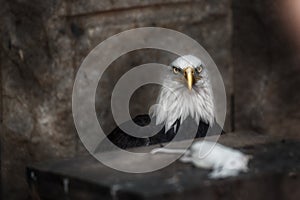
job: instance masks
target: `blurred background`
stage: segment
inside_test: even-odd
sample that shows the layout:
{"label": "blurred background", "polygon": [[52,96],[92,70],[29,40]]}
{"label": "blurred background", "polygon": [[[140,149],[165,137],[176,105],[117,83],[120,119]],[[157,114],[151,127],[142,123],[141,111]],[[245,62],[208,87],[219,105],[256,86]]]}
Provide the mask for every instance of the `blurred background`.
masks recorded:
{"label": "blurred background", "polygon": [[[250,130],[260,134],[279,135],[286,137],[299,137],[300,121],[300,55],[300,1],[296,0],[149,0],[126,0],[122,1],[112,0],[0,0],[0,44],[1,92],[0,96],[1,108],[1,184],[3,199],[26,199],[29,194],[25,176],[25,166],[29,163],[67,157],[72,157],[86,153],[77,135],[72,118],[71,103],[72,88],[76,72],[84,58],[95,46],[110,36],[129,29],[148,26],[171,28],[186,34],[199,42],[208,52],[216,63],[223,78],[227,95],[227,115],[225,129],[228,132],[243,130]],[[133,67],[144,63],[155,62],[167,64],[175,57],[169,53],[149,49],[126,54],[113,63],[99,84],[97,102],[98,117],[107,132],[115,128],[110,109],[110,94],[114,85],[121,75]],[[147,112],[150,105],[154,102],[158,88],[145,86],[136,92],[130,105],[133,116]]]}

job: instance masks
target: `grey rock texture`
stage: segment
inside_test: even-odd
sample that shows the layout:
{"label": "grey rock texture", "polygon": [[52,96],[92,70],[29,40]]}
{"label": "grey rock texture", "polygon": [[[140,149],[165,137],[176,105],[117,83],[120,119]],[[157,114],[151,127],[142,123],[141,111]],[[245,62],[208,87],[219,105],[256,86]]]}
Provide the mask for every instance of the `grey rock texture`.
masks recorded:
{"label": "grey rock texture", "polygon": [[[77,136],[73,121],[71,109],[71,97],[74,78],[77,70],[85,56],[99,43],[108,37],[125,30],[138,27],[149,26],[156,26],[174,29],[182,32],[197,40],[211,55],[215,61],[223,77],[228,94],[228,100],[232,94],[231,63],[231,5],[229,0],[171,0],[165,1],[161,0],[147,1],[138,0],[130,1],[102,1],[90,0],[86,1],[24,0],[1,0],[0,16],[1,22],[0,30],[1,44],[1,109],[2,113],[1,136],[1,168],[4,199],[23,199],[28,195],[27,186],[25,180],[25,167],[28,163],[64,157],[69,157],[86,152]],[[173,55],[152,50],[144,50],[147,52],[133,52],[118,59],[107,72],[99,84],[97,101],[96,105],[99,119],[107,131],[111,130],[114,126],[109,107],[110,92],[120,76],[132,67],[142,63],[155,62],[169,63]],[[146,90],[139,89],[131,100],[132,116],[145,112],[154,100],[158,89],[145,86]],[[230,121],[230,101],[228,101],[228,120]],[[144,98],[150,92],[152,98]],[[230,122],[225,129],[230,130]]]}
{"label": "grey rock texture", "polygon": [[300,84],[300,76],[299,57],[293,49],[281,23],[280,12],[277,11],[286,12],[279,7],[281,1],[272,1],[268,0],[262,1],[245,1],[233,0],[233,53],[235,109],[235,123],[236,129],[254,130],[260,133],[291,136],[299,136],[300,103],[300,95],[298,91]]}
{"label": "grey rock texture", "polygon": [[1,168],[4,199],[20,199],[27,195],[27,187],[24,176],[24,167],[27,163],[60,157],[75,155],[76,149],[76,135],[71,116],[71,103],[70,98],[72,89],[72,85],[75,69],[71,60],[73,54],[71,46],[72,41],[65,28],[66,19],[59,17],[57,11],[63,6],[54,1],[2,1],[0,5],[4,5],[1,9],[1,55],[2,89],[3,121],[1,135],[1,143],[2,153],[1,158],[2,164]]}
{"label": "grey rock texture", "polygon": [[[201,198],[205,200],[244,199],[242,200],[265,199],[285,199],[294,200],[299,199],[300,193],[298,189],[300,185],[299,177],[300,163],[299,141],[288,141],[283,142],[279,138],[263,135],[258,135],[252,132],[237,132],[236,135],[228,134],[222,135],[219,142],[229,146],[233,145],[243,152],[254,157],[249,164],[249,171],[246,173],[241,173],[235,177],[229,177],[225,179],[212,179],[208,177],[211,171],[195,167],[190,164],[184,164],[178,161],[160,170],[144,174],[134,174],[122,173],[106,167],[94,159],[90,156],[85,156],[64,160],[60,160],[29,166],[27,171],[28,181],[32,189],[40,199],[58,199],[62,197],[73,199],[120,199],[124,200],[139,199],[168,199],[172,200],[185,199],[192,200]],[[142,159],[144,160],[133,159],[129,156],[124,156],[112,155],[125,163],[131,163],[128,167],[148,165],[147,160],[155,160],[162,163],[168,157],[174,157],[174,154],[159,154],[153,155],[149,154]],[[153,147],[143,147],[131,150],[135,152],[149,152]],[[63,188],[63,184],[61,184],[64,180],[68,180],[68,193]],[[46,187],[51,183],[51,187]],[[255,139],[253,135],[257,136]]]}

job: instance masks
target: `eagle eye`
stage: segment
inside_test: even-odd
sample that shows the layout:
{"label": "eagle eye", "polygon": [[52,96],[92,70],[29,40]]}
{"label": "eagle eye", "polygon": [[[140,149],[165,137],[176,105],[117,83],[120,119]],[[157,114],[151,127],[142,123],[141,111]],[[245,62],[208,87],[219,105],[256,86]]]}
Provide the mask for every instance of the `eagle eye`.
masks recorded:
{"label": "eagle eye", "polygon": [[174,67],[173,68],[173,72],[176,74],[178,74],[180,70],[178,68]]}
{"label": "eagle eye", "polygon": [[200,66],[195,69],[198,71],[196,72],[201,73],[203,69],[202,66]]}

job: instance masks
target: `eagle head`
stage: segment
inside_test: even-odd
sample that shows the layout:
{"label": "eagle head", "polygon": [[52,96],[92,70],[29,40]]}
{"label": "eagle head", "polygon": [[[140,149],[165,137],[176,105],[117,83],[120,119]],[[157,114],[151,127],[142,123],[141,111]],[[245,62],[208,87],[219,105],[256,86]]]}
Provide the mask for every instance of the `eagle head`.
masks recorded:
{"label": "eagle head", "polygon": [[198,58],[192,55],[185,55],[178,58],[171,63],[168,70],[163,75],[163,85],[157,100],[157,106],[152,111],[152,115],[156,117],[156,125],[165,123],[165,131],[168,131],[179,118],[181,123],[189,116],[194,119],[197,124],[202,120],[204,122],[212,126],[214,122],[214,101],[212,89],[208,71],[202,61]]}

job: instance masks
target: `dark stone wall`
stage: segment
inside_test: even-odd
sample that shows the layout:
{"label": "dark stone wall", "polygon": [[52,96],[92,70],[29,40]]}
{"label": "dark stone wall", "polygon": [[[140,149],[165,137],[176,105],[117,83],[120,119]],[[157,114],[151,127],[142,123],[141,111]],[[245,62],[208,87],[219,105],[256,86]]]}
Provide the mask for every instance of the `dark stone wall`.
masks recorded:
{"label": "dark stone wall", "polygon": [[[232,93],[231,66],[231,54],[230,50],[231,38],[231,12],[229,0],[171,0],[165,1],[161,0],[147,1],[142,0],[124,1],[98,1],[94,0],[80,1],[74,0],[68,1],[42,0],[0,0],[0,17],[1,23],[0,30],[1,44],[0,48],[1,58],[1,96],[3,119],[1,126],[1,170],[4,199],[25,199],[28,193],[25,177],[25,167],[28,163],[78,155],[84,151],[74,128],[71,110],[71,94],[76,71],[85,56],[100,42],[112,35],[131,28],[147,26],[157,26],[175,29],[191,36],[202,44],[212,56],[221,71],[229,97]],[[167,64],[173,56],[151,51],[141,58],[138,53],[120,58],[103,79],[103,86],[99,88],[99,93],[103,95],[96,101],[99,108],[99,118],[108,131],[114,127],[109,111],[109,100],[112,87],[108,82],[114,83],[123,72],[140,63],[160,61]],[[150,104],[155,99],[155,95],[145,100],[145,94],[137,93],[132,104],[132,114],[143,113],[145,109],[144,103]],[[228,118],[230,122],[230,102],[228,108]],[[121,66],[122,70],[116,71],[114,67]],[[228,122],[225,129],[230,130],[230,126]],[[150,88],[146,91],[154,90]]]}
{"label": "dark stone wall", "polygon": [[233,15],[233,53],[234,79],[234,93],[235,97],[234,112],[235,116],[234,118],[236,129],[254,130],[260,133],[291,136],[299,136],[299,131],[300,125],[299,121],[300,117],[300,95],[298,91],[300,84],[300,60],[296,50],[288,37],[281,16],[289,12],[281,7],[282,1],[278,0],[274,1],[270,0],[259,1],[261,0],[246,0],[244,1],[234,0],[232,5]]}
{"label": "dark stone wall", "polygon": [[1,59],[2,83],[3,121],[1,129],[2,167],[1,171],[4,195],[4,199],[25,199],[27,194],[27,186],[24,174],[26,163],[74,155],[76,151],[76,136],[71,115],[71,103],[70,99],[74,74],[75,70],[72,59],[73,53],[71,46],[72,41],[66,24],[67,20],[58,15],[63,5],[57,1],[22,1],[1,1],[1,43]]}

